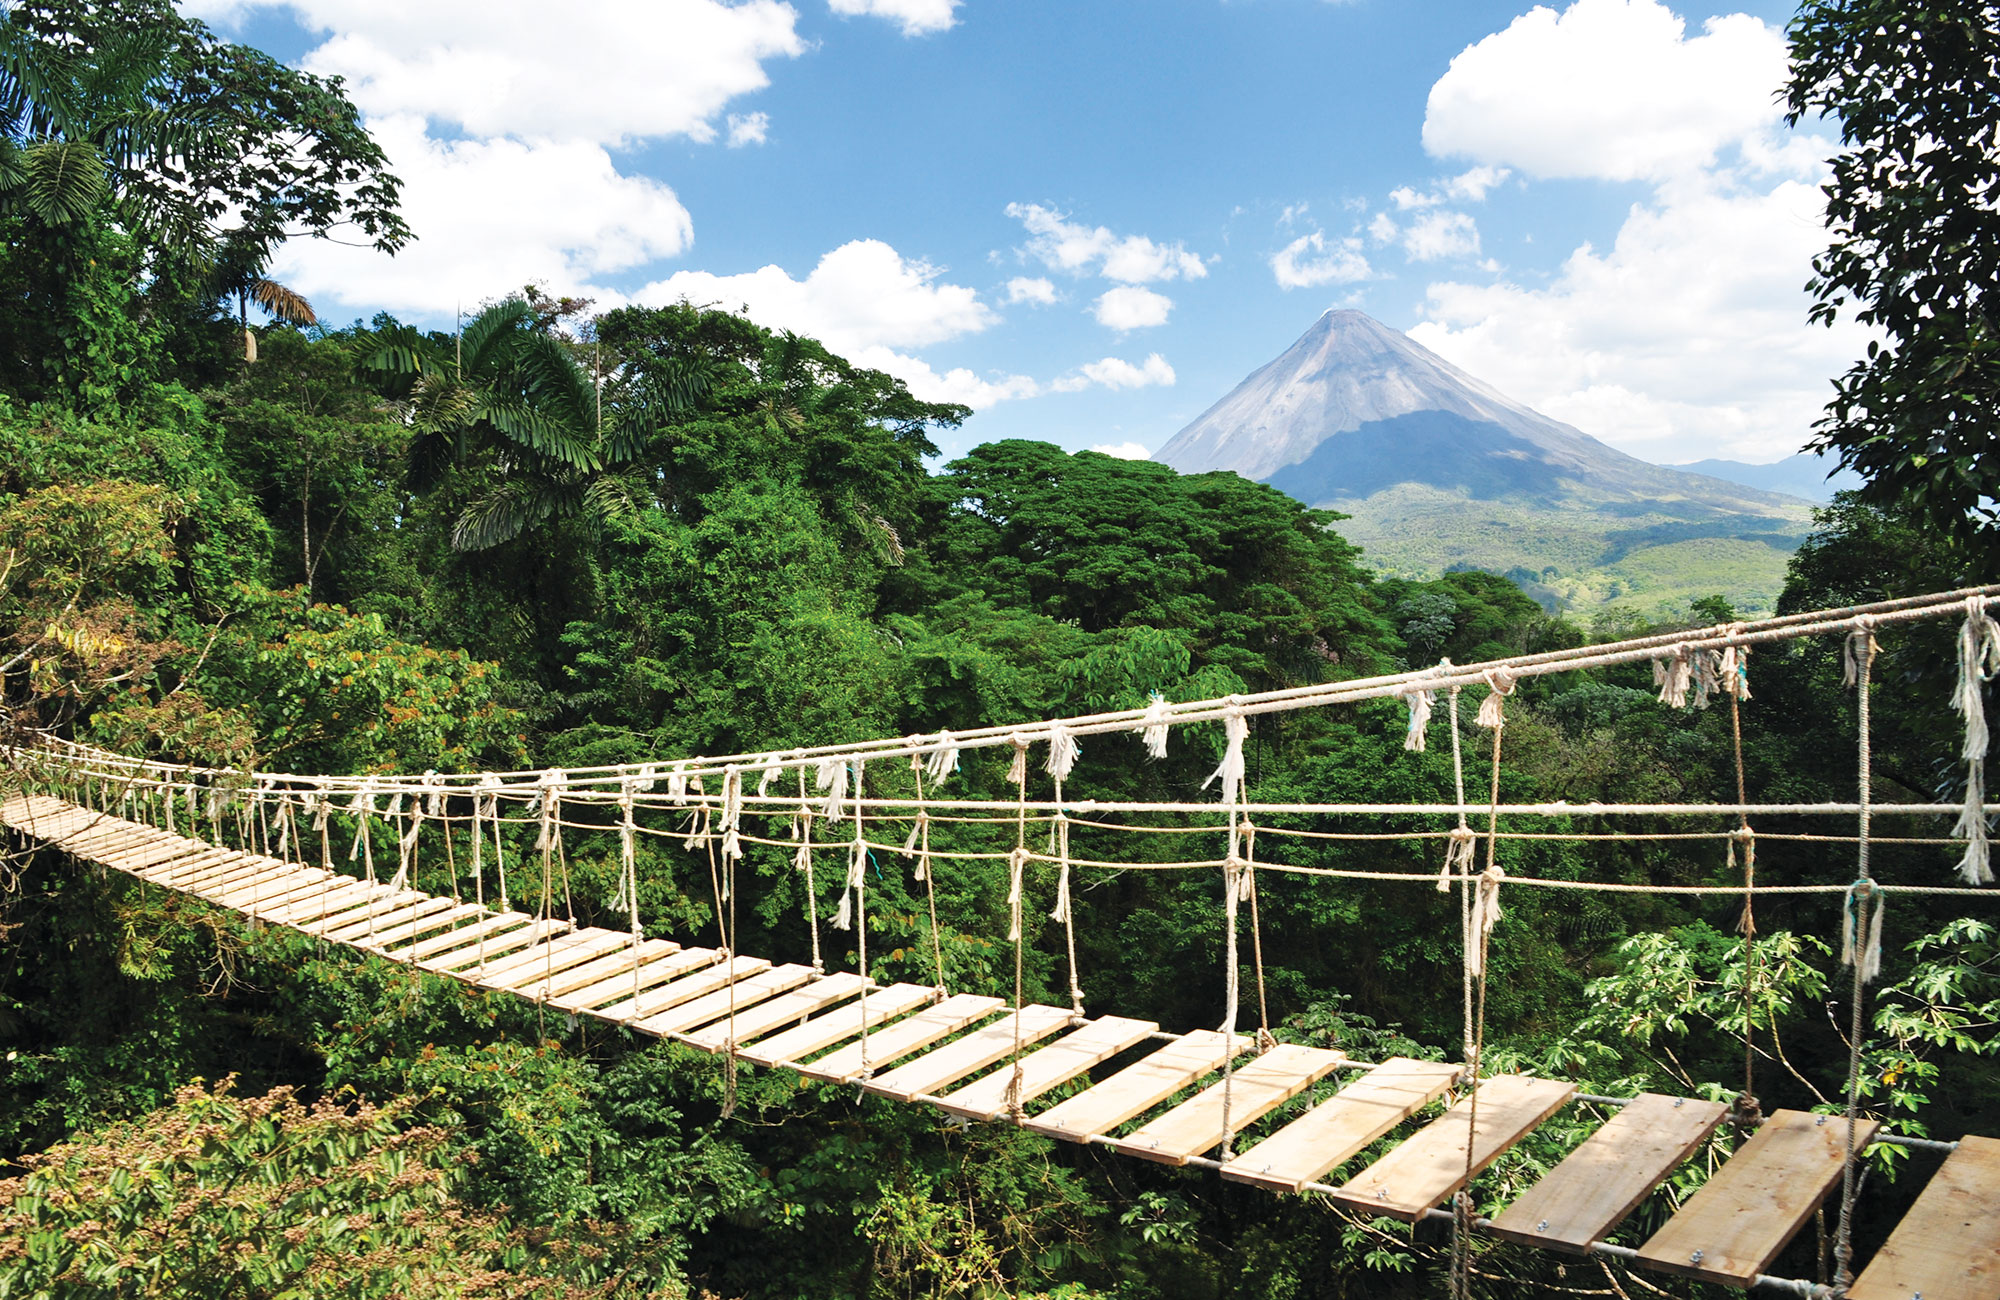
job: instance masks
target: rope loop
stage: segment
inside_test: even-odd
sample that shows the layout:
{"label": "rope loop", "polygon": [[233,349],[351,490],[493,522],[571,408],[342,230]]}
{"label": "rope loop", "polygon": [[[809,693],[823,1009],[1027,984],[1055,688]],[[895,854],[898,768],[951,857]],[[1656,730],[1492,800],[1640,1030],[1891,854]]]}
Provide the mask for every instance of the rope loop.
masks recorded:
{"label": "rope loop", "polygon": [[1504,699],[1514,693],[1516,680],[1505,668],[1484,669],[1481,675],[1489,689],[1489,694],[1482,703],[1475,719],[1475,725],[1496,730],[1504,727]]}

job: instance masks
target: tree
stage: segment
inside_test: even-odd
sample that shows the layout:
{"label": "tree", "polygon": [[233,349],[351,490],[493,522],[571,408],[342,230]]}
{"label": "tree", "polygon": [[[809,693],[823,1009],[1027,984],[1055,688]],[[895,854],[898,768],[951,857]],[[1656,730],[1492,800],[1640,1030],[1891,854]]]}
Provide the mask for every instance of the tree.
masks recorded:
{"label": "tree", "polygon": [[[0,261],[0,331],[16,391],[30,378],[94,407],[117,399],[158,364],[146,342],[192,319],[210,329],[217,298],[240,289],[251,293],[277,245],[295,235],[325,236],[348,228],[390,253],[411,238],[396,210],[400,185],[337,82],[294,70],[253,49],[220,41],[201,23],[182,18],[166,0],[36,0],[10,5],[0,19],[0,223],[7,251]],[[265,290],[263,305],[296,315],[301,299]]]}
{"label": "tree", "polygon": [[1926,521],[1961,542],[1991,548],[2000,512],[2000,301],[2000,16],[1993,0],[1808,0],[1790,25],[1793,69],[1785,96],[1793,125],[1811,114],[1837,117],[1846,150],[1832,160],[1832,177],[1825,189],[1833,243],[1814,262],[1812,319],[1824,324],[1849,316],[1886,336],[1839,379],[1813,445],[1869,478],[1863,499],[1882,505],[1904,497]]}

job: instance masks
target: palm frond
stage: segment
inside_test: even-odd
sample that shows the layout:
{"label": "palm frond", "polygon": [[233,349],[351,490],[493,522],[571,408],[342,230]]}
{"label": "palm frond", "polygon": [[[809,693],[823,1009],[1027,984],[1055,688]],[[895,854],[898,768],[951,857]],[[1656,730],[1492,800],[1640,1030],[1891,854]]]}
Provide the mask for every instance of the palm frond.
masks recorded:
{"label": "palm frond", "polygon": [[415,492],[427,492],[440,482],[456,458],[458,438],[454,432],[442,430],[426,430],[414,434],[408,448],[405,470],[406,487]]}
{"label": "palm frond", "polygon": [[557,407],[561,417],[579,428],[590,428],[595,426],[596,391],[592,378],[558,339],[545,332],[525,332],[517,339],[513,367],[529,398],[539,407]]}
{"label": "palm frond", "polygon": [[308,300],[286,286],[266,278],[258,277],[249,281],[250,298],[273,317],[296,326],[309,326],[317,324],[317,316]]}
{"label": "palm frond", "polygon": [[87,142],[43,139],[30,144],[21,154],[26,183],[21,187],[23,204],[38,221],[50,226],[67,226],[79,222],[95,208],[108,190],[103,158],[95,147]]}
{"label": "palm frond", "polygon": [[512,480],[504,482],[465,509],[454,524],[451,540],[455,550],[466,551],[486,549],[516,538],[530,526],[558,513],[570,513],[582,498],[574,484],[551,484]]}
{"label": "palm frond", "polygon": [[524,299],[510,298],[486,308],[465,325],[459,336],[459,349],[464,359],[463,366],[467,374],[489,374],[503,367],[509,359],[507,355],[522,324],[531,318],[531,311]]}
{"label": "palm frond", "polygon": [[594,444],[595,440],[588,428],[579,428],[564,419],[557,418],[522,399],[493,395],[480,402],[479,414],[494,430],[517,445],[564,465],[585,470],[602,469],[602,459]]}

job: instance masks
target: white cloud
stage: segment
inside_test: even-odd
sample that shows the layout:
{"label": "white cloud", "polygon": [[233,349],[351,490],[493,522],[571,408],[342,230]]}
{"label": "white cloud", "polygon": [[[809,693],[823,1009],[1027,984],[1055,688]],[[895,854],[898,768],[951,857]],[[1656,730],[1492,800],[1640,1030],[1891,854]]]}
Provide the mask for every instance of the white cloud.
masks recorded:
{"label": "white cloud", "polygon": [[402,212],[420,238],[393,259],[369,249],[307,238],[282,245],[273,266],[276,277],[316,301],[355,304],[398,312],[443,315],[539,281],[553,291],[595,293],[602,308],[617,304],[617,297],[591,288],[593,278],[682,253],[692,240],[692,220],[671,189],[651,179],[620,174],[604,148],[587,142],[441,141],[428,137],[415,116],[377,120],[370,125],[404,182]]}
{"label": "white cloud", "polygon": [[718,275],[704,271],[682,271],[648,285],[634,296],[638,301],[657,304],[681,300],[733,310],[745,305],[751,318],[766,326],[813,336],[852,360],[868,347],[920,347],[986,329],[999,319],[972,288],[941,282],[942,271],[924,261],[905,259],[885,242],[860,239],[831,250],[802,281],[775,265],[736,275]]}
{"label": "white cloud", "polygon": [[1430,261],[1450,257],[1476,255],[1480,250],[1480,237],[1474,220],[1467,214],[1453,211],[1431,210],[1419,215],[1402,234],[1402,243],[1407,256],[1414,261]]}
{"label": "white cloud", "polygon": [[1058,301],[1058,295],[1052,282],[1045,278],[1037,277],[1016,277],[1009,280],[1006,286],[1007,294],[1006,302],[1011,305],[1025,302],[1037,305],[1051,305]]}
{"label": "white cloud", "polygon": [[981,410],[1000,402],[1034,397],[1042,393],[1042,386],[1033,377],[1008,374],[981,376],[968,368],[956,367],[941,374],[924,360],[884,347],[877,346],[859,349],[846,355],[848,360],[863,367],[882,371],[903,380],[914,396],[926,401],[959,403]]}
{"label": "white cloud", "polygon": [[1098,323],[1116,330],[1127,331],[1164,325],[1168,320],[1173,304],[1169,297],[1144,288],[1132,285],[1124,285],[1105,292],[1094,303],[1093,314]]}
{"label": "white cloud", "polygon": [[899,22],[904,36],[915,36],[948,29],[955,24],[955,10],[961,0],[828,0],[832,12],[843,15],[871,15]]}
{"label": "white cloud", "polygon": [[1069,222],[1064,213],[1036,204],[1011,203],[1005,214],[1022,222],[1030,237],[1026,251],[1049,267],[1071,274],[1095,273],[1120,283],[1135,284],[1179,278],[1194,279],[1205,277],[1208,270],[1200,257],[1178,242],[1166,246],[1141,235],[1119,236],[1103,226],[1093,228]]}
{"label": "white cloud", "polygon": [[1403,186],[1391,191],[1388,198],[1401,212],[1433,206],[1443,201],[1440,197],[1431,193],[1421,192],[1409,186]]}
{"label": "white cloud", "polygon": [[798,56],[807,48],[796,29],[797,11],[778,0],[601,0],[567,7],[556,17],[546,4],[521,0],[194,0],[187,12],[228,21],[258,7],[289,8],[305,27],[327,38],[302,60],[309,71],[344,76],[349,97],[371,118],[412,114],[455,126],[472,136],[591,141],[607,144],[675,134],[707,141],[716,135],[714,120],[730,100],[768,85],[765,61]]}
{"label": "white cloud", "polygon": [[1093,445],[1089,450],[1115,458],[1126,460],[1150,460],[1150,451],[1142,444],[1132,441],[1127,441],[1122,443]]}
{"label": "white cloud", "polygon": [[1370,238],[1379,245],[1394,241],[1400,232],[1398,225],[1388,214],[1378,212],[1371,221],[1367,229]]}
{"label": "white cloud", "polygon": [[1095,386],[1117,390],[1161,386],[1174,386],[1177,374],[1158,352],[1149,354],[1142,364],[1135,365],[1120,358],[1110,357],[1082,365],[1075,371],[1058,378],[1049,385],[1053,391],[1072,392]]}
{"label": "white cloud", "polygon": [[1292,240],[1270,260],[1276,283],[1283,289],[1310,287],[1331,283],[1349,283],[1367,279],[1372,271],[1357,238],[1330,240],[1322,233],[1316,231]]}
{"label": "white cloud", "polygon": [[1576,0],[1562,13],[1541,5],[1460,53],[1430,91],[1422,142],[1431,154],[1511,167],[1542,178],[1660,179],[1695,172],[1713,163],[1725,149],[1773,132],[1774,94],[1786,75],[1786,44],[1782,31],[1744,13],[1710,18],[1699,36],[1688,38],[1684,21],[1659,0]]}
{"label": "white cloud", "polygon": [[745,115],[729,114],[727,118],[727,145],[732,149],[754,144],[759,145],[766,143],[769,125],[768,113],[760,111]]}
{"label": "white cloud", "polygon": [[1446,181],[1446,192],[1449,197],[1461,201],[1476,203],[1483,201],[1490,190],[1507,179],[1511,172],[1505,167],[1480,165]]}
{"label": "white cloud", "polygon": [[1668,185],[1650,202],[1634,206],[1610,248],[1578,247],[1547,286],[1442,282],[1429,285],[1425,321],[1410,331],[1412,337],[1520,400],[1642,457],[1673,463],[1715,455],[1767,461],[1798,450],[1828,397],[1828,380],[1864,351],[1868,335],[1850,324],[1829,330],[1807,324],[1804,285],[1812,256],[1824,246],[1820,195],[1810,180],[1786,180],[1767,190],[1712,176],[1705,182]]}

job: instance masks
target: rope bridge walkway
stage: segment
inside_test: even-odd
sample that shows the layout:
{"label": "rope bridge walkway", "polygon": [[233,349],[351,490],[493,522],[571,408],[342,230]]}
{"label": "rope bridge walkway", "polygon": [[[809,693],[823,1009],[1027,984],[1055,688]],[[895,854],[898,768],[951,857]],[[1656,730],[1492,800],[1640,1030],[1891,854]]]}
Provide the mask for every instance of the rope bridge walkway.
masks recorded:
{"label": "rope bridge walkway", "polygon": [[[1932,1141],[1889,1135],[1857,1105],[1863,998],[1879,964],[1883,902],[1894,893],[1995,897],[1988,858],[1983,683],[2000,672],[1999,586],[1368,679],[1030,724],[765,754],[542,772],[327,777],[237,772],[134,759],[55,738],[10,753],[14,790],[0,805],[0,823],[73,856],[333,944],[724,1056],[731,1109],[735,1062],[782,1068],[974,1121],[996,1121],[1277,1192],[1320,1194],[1359,1216],[1452,1223],[1454,1295],[1469,1294],[1471,1234],[1818,1300],[1997,1300],[2000,1296],[2000,1139]],[[1844,956],[1855,987],[1846,1114],[1762,1113],[1751,1090],[1754,1044],[1746,1044],[1746,1085],[1734,1101],[1586,1096],[1570,1081],[1482,1071],[1487,963],[1504,888],[1639,889],[1740,899],[1746,959],[1755,962],[1754,897],[1777,892],[1843,894]],[[1260,871],[1418,883],[1457,894],[1464,943],[1465,1063],[1354,1060],[1339,1050],[1278,1043],[1260,1023],[1264,996],[1256,879]],[[1727,702],[1737,742],[1736,804],[1512,805],[1499,800],[1505,701],[1524,677],[1650,660],[1665,704]],[[1085,1013],[1076,970],[1072,876],[1137,869],[1212,871],[1223,883],[1225,1019],[1219,1028],[1166,1034],[1152,1021]],[[1437,806],[1260,804],[1247,799],[1242,745],[1256,714],[1387,698],[1408,706],[1407,748],[1422,750],[1439,700],[1448,710],[1457,799]],[[1837,634],[1858,702],[1860,780],[1853,804],[1752,804],[1744,793],[1740,741],[1753,646]],[[1961,615],[1960,676],[1950,704],[1964,717],[1965,804],[1875,804],[1869,774],[1869,686],[1879,630]],[[1715,816],[1733,827],[1657,836],[1722,840],[1742,885],[1633,886],[1506,875],[1495,858],[1499,840],[1582,836],[1501,828],[1501,818]],[[1132,732],[1159,758],[1173,729],[1207,721],[1225,727],[1217,803],[1066,801],[1063,790],[1087,737]],[[937,945],[934,870],[1006,869],[1015,997],[950,991]],[[805,881],[812,961],[776,963],[735,951],[736,865],[752,843],[784,848]],[[867,867],[877,851],[909,857],[927,898],[937,984],[879,983],[868,977]],[[719,934],[713,947],[647,935],[639,922],[639,837],[674,839],[708,859]],[[1856,1275],[1852,1236],[1859,1156],[1876,1141],[1943,1151],[1946,1157],[1906,1215]],[[1476,1216],[1467,1187],[1496,1160],[1573,1102],[1615,1113],[1493,1219]],[[1256,856],[1260,836],[1446,841],[1441,875],[1303,867]],[[1951,845],[1964,885],[1877,882],[1868,859],[1875,817],[1957,815],[1951,838],[1904,836],[1891,843]],[[1070,1007],[1023,1001],[1026,894],[1050,872],[1069,965]],[[575,923],[564,831],[616,837],[624,931]],[[1757,838],[1842,840],[1857,852],[1854,881],[1772,887],[1754,882]],[[1636,1248],[1607,1238],[1724,1127],[1747,1135],[1698,1190]],[[1071,829],[1217,837],[1223,858],[1112,862],[1071,853]],[[1838,1188],[1833,1285],[1767,1276],[1765,1271]],[[845,860],[835,927],[853,936],[856,970],[828,972],[822,957],[815,853]],[[939,797],[966,750],[1006,752],[1012,801]],[[1458,693],[1484,687],[1476,725],[1491,733],[1489,798],[1468,802]],[[1750,819],[1851,816],[1852,836],[1755,832]],[[1260,1029],[1240,1033],[1242,914],[1247,910]],[[1334,819],[1417,814],[1455,822],[1434,830],[1351,831]],[[990,850],[933,848],[931,828],[944,823],[1001,840]],[[1343,1181],[1321,1181],[1396,1132],[1403,1140]],[[1053,797],[1030,798],[1030,748],[1040,744]],[[866,791],[867,765],[887,760],[911,777]],[[415,888],[424,860],[450,890]],[[1293,1104],[1328,1079],[1340,1084],[1326,1099]],[[357,874],[336,867],[335,829]],[[534,906],[515,907],[525,868]],[[396,862],[383,880],[377,849]]]}

